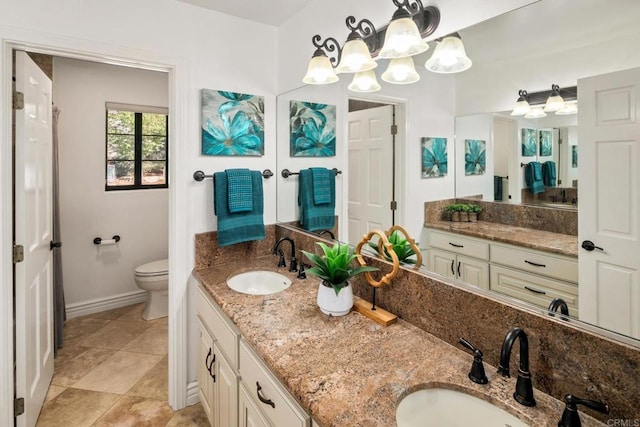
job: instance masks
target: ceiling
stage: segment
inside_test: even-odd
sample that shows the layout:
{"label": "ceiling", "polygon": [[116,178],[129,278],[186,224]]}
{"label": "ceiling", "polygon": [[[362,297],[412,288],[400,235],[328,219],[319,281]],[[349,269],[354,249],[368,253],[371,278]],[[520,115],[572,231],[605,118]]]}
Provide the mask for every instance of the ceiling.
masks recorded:
{"label": "ceiling", "polygon": [[289,18],[312,2],[314,0],[244,0],[240,1],[236,0],[178,0],[180,1],[213,10],[230,15],[274,26],[279,26]]}

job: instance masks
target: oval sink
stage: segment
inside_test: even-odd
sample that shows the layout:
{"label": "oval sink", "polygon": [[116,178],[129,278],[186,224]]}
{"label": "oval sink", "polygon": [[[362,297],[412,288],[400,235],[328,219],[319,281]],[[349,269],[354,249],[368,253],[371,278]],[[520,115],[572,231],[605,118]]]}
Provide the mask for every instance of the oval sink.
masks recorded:
{"label": "oval sink", "polygon": [[291,280],[285,276],[272,271],[251,271],[234,275],[227,279],[227,285],[232,289],[238,292],[253,295],[266,295],[276,293],[288,288],[291,284]]}
{"label": "oval sink", "polygon": [[451,427],[475,425],[479,426],[518,427],[528,427],[525,423],[498,407],[486,401],[464,393],[448,389],[434,388],[416,391],[410,394],[401,401],[396,412],[397,427],[435,426],[442,427]]}

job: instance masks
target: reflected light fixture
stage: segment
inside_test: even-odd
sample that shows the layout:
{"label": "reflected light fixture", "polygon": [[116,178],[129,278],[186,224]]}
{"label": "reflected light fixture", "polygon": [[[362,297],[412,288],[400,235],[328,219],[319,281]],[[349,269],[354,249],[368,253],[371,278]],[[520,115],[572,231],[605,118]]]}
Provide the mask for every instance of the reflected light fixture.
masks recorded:
{"label": "reflected light fixture", "polygon": [[545,117],[548,115],[544,112],[542,107],[532,107],[530,110],[524,117],[528,119],[533,119]]}
{"label": "reflected light fixture", "polygon": [[577,100],[575,101],[566,101],[563,108],[555,112],[556,115],[568,115],[577,114],[578,112]]}
{"label": "reflected light fixture", "polygon": [[[318,85],[334,83],[339,80],[333,67],[338,61],[340,57],[341,49],[337,41],[333,37],[326,38],[324,42],[320,43],[321,39],[321,35],[316,35],[311,39],[316,49],[308,66],[307,72],[302,81],[307,84],[314,84]],[[337,57],[328,57],[326,52],[332,53],[337,50]]]}
{"label": "reflected light fixture", "polygon": [[379,53],[379,57],[387,59],[399,58],[411,56],[424,52],[429,48],[428,44],[422,38],[421,33],[413,19],[411,12],[417,12],[424,9],[420,0],[412,2],[408,0],[393,0],[394,4],[397,8],[387,29],[386,30],[384,43]]}
{"label": "reflected light fixture", "polygon": [[379,91],[381,87],[376,78],[375,70],[368,70],[362,72],[356,73],[351,83],[348,87],[349,90],[356,92],[374,92]]}
{"label": "reflected light fixture", "polygon": [[371,70],[377,67],[378,64],[371,57],[370,50],[375,49],[375,37],[366,39],[372,42],[370,46],[365,43],[364,38],[376,33],[374,25],[368,19],[363,19],[356,25],[354,25],[356,20],[353,16],[346,17],[346,25],[351,31],[342,49],[342,56],[339,64],[335,70],[339,73],[356,73]]}
{"label": "reflected light fixture", "polygon": [[471,67],[472,62],[467,55],[459,33],[454,33],[437,40],[437,45],[433,54],[425,63],[425,67],[432,72],[450,74],[465,71]]}
{"label": "reflected light fixture", "polygon": [[530,112],[531,108],[528,102],[527,97],[528,94],[526,90],[518,90],[519,97],[513,110],[511,113],[511,116],[520,116],[528,114]]}
{"label": "reflected light fixture", "polygon": [[554,112],[560,110],[564,107],[564,100],[559,92],[559,86],[553,83],[551,93],[547,99],[544,108],[544,112]]}
{"label": "reflected light fixture", "polygon": [[394,84],[409,84],[417,81],[421,78],[415,69],[414,62],[412,57],[403,57],[401,58],[395,58],[391,60],[388,67],[381,77],[386,82]]}

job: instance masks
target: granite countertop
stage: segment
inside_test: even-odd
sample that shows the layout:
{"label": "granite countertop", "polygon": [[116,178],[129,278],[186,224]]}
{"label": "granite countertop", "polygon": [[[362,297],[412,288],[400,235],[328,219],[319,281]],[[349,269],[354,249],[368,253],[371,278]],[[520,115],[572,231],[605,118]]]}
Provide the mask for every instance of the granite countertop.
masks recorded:
{"label": "granite countertop", "polygon": [[[533,426],[556,426],[564,406],[561,402],[537,390],[535,394],[538,405],[533,408],[524,407],[511,398],[515,388],[515,378],[504,378],[496,374],[495,361],[485,361],[485,369],[490,382],[486,385],[473,384],[467,377],[473,356],[400,319],[394,325],[383,327],[356,312],[336,318],[322,314],[316,304],[318,280],[311,276],[305,280],[296,279],[295,274],[276,267],[277,260],[272,255],[241,263],[229,263],[193,272],[195,277],[236,325],[244,337],[303,407],[320,426],[395,426],[395,408],[406,394],[423,388],[442,387],[463,391],[494,403]],[[292,286],[274,295],[256,296],[237,293],[226,286],[225,279],[233,274],[251,270],[267,270],[278,271],[292,279]],[[583,426],[603,426],[592,418],[581,413]],[[483,343],[471,343],[481,347]]]}
{"label": "granite countertop", "polygon": [[502,224],[493,222],[479,221],[476,223],[464,222],[436,221],[423,224],[426,227],[461,234],[538,250],[563,255],[574,257],[578,257],[578,241],[577,236],[551,232]]}

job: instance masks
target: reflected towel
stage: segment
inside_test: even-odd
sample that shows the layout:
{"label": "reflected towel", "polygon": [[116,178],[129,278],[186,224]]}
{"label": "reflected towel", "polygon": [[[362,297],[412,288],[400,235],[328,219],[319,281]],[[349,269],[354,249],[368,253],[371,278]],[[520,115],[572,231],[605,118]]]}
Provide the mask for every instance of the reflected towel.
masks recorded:
{"label": "reflected towel", "polygon": [[260,171],[250,171],[252,186],[252,201],[253,209],[250,211],[238,212],[234,213],[230,212],[228,204],[228,181],[226,172],[220,172],[214,173],[214,211],[217,216],[218,223],[217,236],[219,246],[228,246],[237,243],[258,240],[263,240],[266,236],[263,217],[264,209],[262,175]]}
{"label": "reflected towel", "polygon": [[525,182],[527,186],[533,194],[544,192],[544,186],[542,178],[542,168],[539,162],[532,161],[526,165],[525,170]]}
{"label": "reflected towel", "polygon": [[314,231],[324,229],[332,229],[335,224],[335,173],[329,173],[329,203],[318,205],[314,203],[313,182],[313,172],[309,169],[302,169],[299,175],[299,185],[298,202],[300,206],[300,222],[303,228],[309,231]]}
{"label": "reflected towel", "polygon": [[315,205],[321,205],[331,203],[331,188],[330,175],[335,173],[325,168],[318,168],[314,167],[311,168],[312,174],[313,196]]}
{"label": "reflected towel", "polygon": [[554,161],[548,161],[542,164],[543,185],[547,187],[556,187],[556,165]]}
{"label": "reflected towel", "polygon": [[497,201],[502,201],[503,199],[503,178],[500,176],[494,176],[494,200]]}
{"label": "reflected towel", "polygon": [[253,195],[253,189],[251,175],[249,169],[227,169],[225,172],[227,176],[228,186],[228,201],[229,211],[233,213],[251,211],[253,210],[253,203],[252,199]]}

